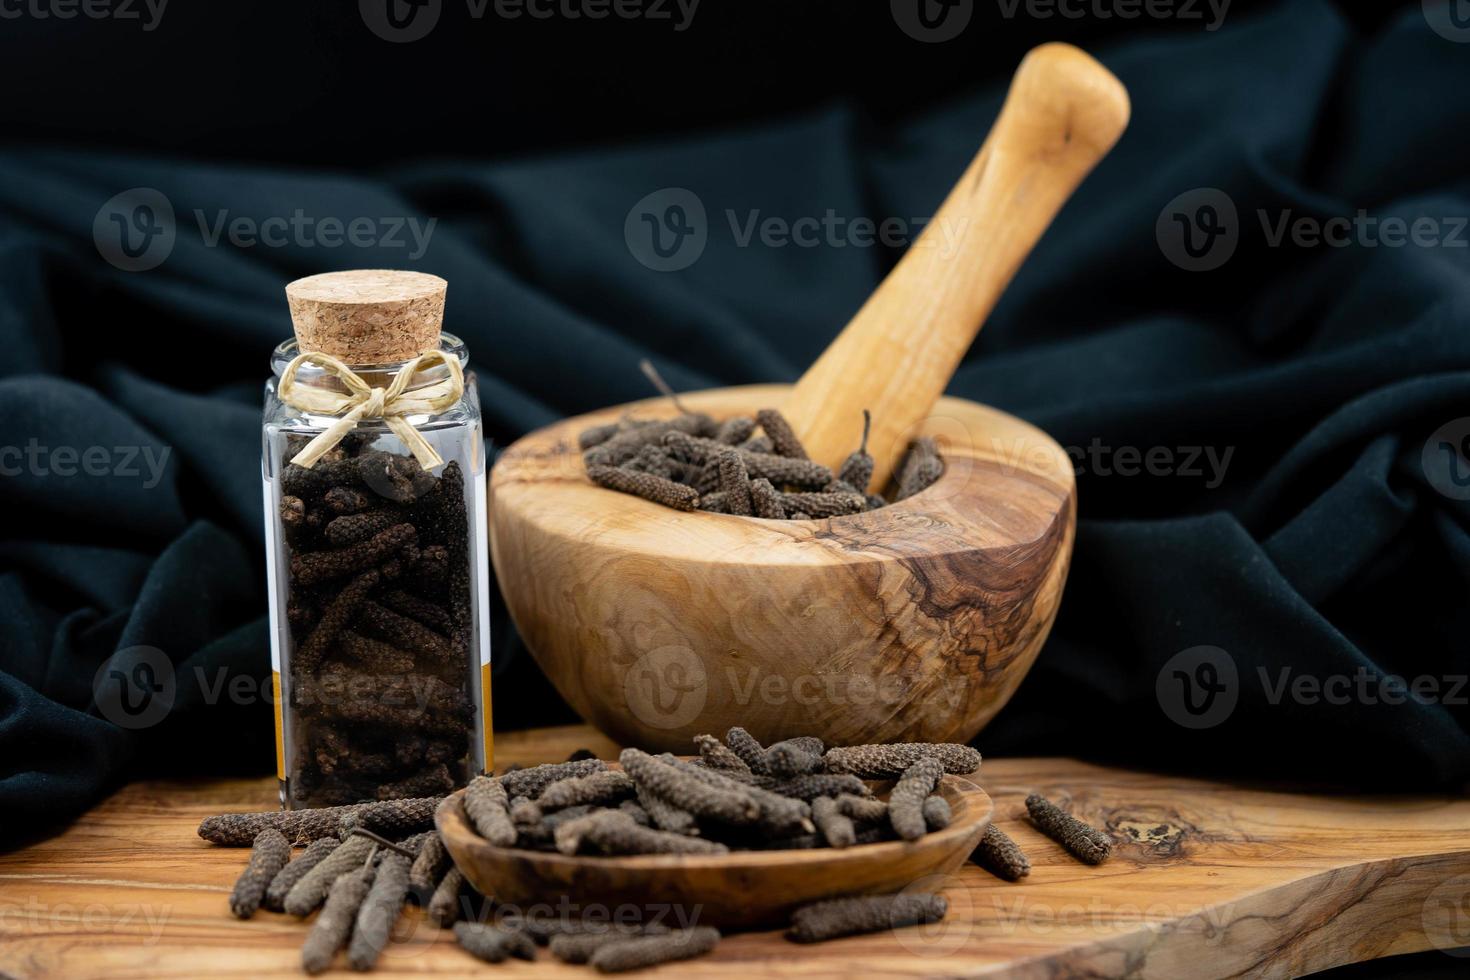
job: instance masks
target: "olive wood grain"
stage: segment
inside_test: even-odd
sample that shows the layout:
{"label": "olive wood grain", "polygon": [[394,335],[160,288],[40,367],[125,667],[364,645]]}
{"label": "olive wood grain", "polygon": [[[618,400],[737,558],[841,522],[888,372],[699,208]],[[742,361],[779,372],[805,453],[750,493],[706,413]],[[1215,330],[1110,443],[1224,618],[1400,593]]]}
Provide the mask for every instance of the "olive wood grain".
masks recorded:
{"label": "olive wood grain", "polygon": [[[582,717],[620,741],[648,749],[686,752],[691,735],[742,725],[763,742],[809,733],[833,745],[913,740],[969,741],[1006,702],[1031,665],[1056,615],[1069,562],[1075,511],[1073,466],[1063,450],[1036,428],[1001,412],[957,399],[943,399],[920,429],[942,441],[945,472],[936,484],[909,499],[869,513],[816,521],[781,521],[674,510],[590,483],[576,448],[579,431],[630,413],[647,418],[674,411],[664,400],[611,408],[535,431],[509,447],[493,469],[490,486],[493,559],[510,614],[541,668]],[[681,395],[688,408],[724,418],[778,403],[788,390],[781,386],[754,386]]]}
{"label": "olive wood grain", "polygon": [[455,862],[479,891],[507,905],[524,908],[566,900],[577,906],[645,908],[653,902],[666,906],[672,922],[681,918],[729,929],[783,926],[795,908],[811,902],[848,895],[893,893],[927,877],[952,875],[972,852],[991,821],[992,803],[983,791],[966,777],[944,776],[938,791],[952,807],[951,825],[910,842],[891,841],[833,849],[735,851],[721,855],[571,856],[492,845],[477,833],[464,814],[461,791],[439,809],[437,825]]}
{"label": "olive wood grain", "polygon": [[[951,907],[944,923],[806,946],[790,943],[776,930],[727,936],[713,954],[650,974],[704,980],[809,980],[816,977],[982,977],[1006,980],[1081,976],[1155,978],[1293,977],[1351,962],[1429,949],[1470,946],[1470,800],[1430,795],[1366,797],[1315,795],[1094,766],[1067,759],[987,759],[976,779],[994,801],[994,822],[1025,849],[1034,867],[1029,879],[1008,885],[968,863],[945,879],[914,884],[942,887]],[[227,810],[274,808],[278,786],[273,778],[130,784],[56,837],[0,857],[0,974],[38,980],[194,980],[199,977],[296,978],[307,923],[265,911],[244,922],[229,913],[228,896],[249,852],[207,844],[194,833],[201,818]],[[537,961],[486,967],[410,908],[397,925],[374,977],[498,975],[586,980],[588,968],[561,964],[540,949]],[[1113,859],[1096,870],[1078,863],[1025,822],[1023,800],[1033,790],[1055,799],[1120,840]],[[559,761],[579,747],[615,759],[617,748],[590,728],[580,727],[497,734],[497,765]]]}
{"label": "olive wood grain", "polygon": [[864,408],[872,413],[869,448],[876,460],[875,478],[881,486],[939,398],[991,309],[1067,198],[1123,133],[1131,110],[1124,86],[1095,60],[1075,47],[1053,42],[1034,49],[1022,60],[997,120],[979,152],[923,232],[837,338],[801,378],[783,408],[811,457],[833,467],[859,444]]}

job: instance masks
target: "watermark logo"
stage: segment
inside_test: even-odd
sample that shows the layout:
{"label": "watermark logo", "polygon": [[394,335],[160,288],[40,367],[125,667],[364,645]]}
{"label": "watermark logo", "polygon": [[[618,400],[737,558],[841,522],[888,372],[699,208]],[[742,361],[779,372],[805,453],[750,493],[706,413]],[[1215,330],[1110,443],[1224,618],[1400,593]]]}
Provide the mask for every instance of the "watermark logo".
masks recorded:
{"label": "watermark logo", "polygon": [[723,221],[710,221],[703,200],[686,188],[665,188],[647,195],[636,203],[625,218],[624,233],[628,250],[642,264],[657,271],[679,271],[698,261],[714,232],[727,233],[730,244],[737,248],[850,248],[933,249],[946,261],[958,254],[970,225],[968,218],[936,220],[929,217],[877,217],[844,215],[829,207],[820,213],[791,216],[765,213],[760,209],[723,209]]}
{"label": "watermark logo", "polygon": [[957,875],[938,873],[924,876],[907,885],[899,894],[943,894],[948,904],[947,913],[936,921],[911,925],[893,924],[892,936],[905,951],[912,955],[927,958],[938,958],[956,954],[968,944],[975,928],[975,916],[954,907],[959,901],[969,902],[973,898],[971,892]]}
{"label": "watermark logo", "polygon": [[1160,212],[1155,225],[1156,239],[1162,252],[1171,263],[1187,271],[1208,271],[1221,267],[1234,253],[1239,240],[1240,228],[1235,204],[1228,194],[1218,188],[1197,188],[1176,196]]}
{"label": "watermark logo", "polygon": [[943,43],[958,37],[968,26],[973,16],[974,6],[973,0],[890,0],[890,11],[895,22],[904,33],[915,40],[926,43]]}
{"label": "watermark logo", "polygon": [[1445,39],[1458,43],[1470,43],[1470,0],[1423,0],[1423,14],[1431,29]]}
{"label": "watermark logo", "polygon": [[[347,247],[376,250],[404,250],[407,258],[415,261],[425,255],[439,219],[405,215],[371,216],[313,215],[298,207],[289,214],[259,216],[240,214],[224,209],[192,209],[193,223],[203,247],[325,249]],[[147,271],[161,265],[171,254],[179,234],[174,209],[168,197],[157,189],[143,187],[126,190],[105,202],[94,217],[94,241],[101,257],[116,267],[129,272]]]}
{"label": "watermark logo", "polygon": [[[491,15],[500,20],[577,21],[613,18],[671,23],[675,34],[690,28],[700,0],[465,0],[466,13],[471,21],[480,21]],[[436,28],[443,11],[443,0],[359,0],[359,12],[366,27],[377,37],[391,43],[409,43],[423,39]]]}
{"label": "watermark logo", "polygon": [[635,661],[624,676],[624,693],[627,704],[636,717],[652,727],[665,730],[679,728],[693,722],[704,709],[708,694],[708,678],[703,664],[692,649],[678,645],[667,645],[649,651]]}
{"label": "watermark logo", "polygon": [[1212,728],[1226,721],[1235,710],[1240,694],[1240,686],[1237,665],[1229,653],[1219,647],[1209,646],[1196,646],[1177,653],[1164,664],[1156,678],[1156,698],[1165,715],[1181,727],[1198,730]]}
{"label": "watermark logo", "polygon": [[663,188],[647,195],[636,203],[627,214],[624,227],[625,242],[630,252],[641,264],[654,271],[665,272],[677,271],[687,268],[700,258],[708,244],[709,226],[703,202],[695,193],[685,188]]}
{"label": "watermark logo", "polygon": [[1430,485],[1442,495],[1454,500],[1470,500],[1470,417],[1463,417],[1445,424],[1433,433],[1426,442],[1422,451],[1421,464]]}
{"label": "watermark logo", "polygon": [[381,39],[393,43],[410,43],[426,37],[436,26],[442,12],[442,0],[359,0],[359,10],[364,23],[372,33]]}
{"label": "watermark logo", "polygon": [[[1291,208],[1274,209],[1260,208],[1253,211],[1261,242],[1267,248],[1421,248],[1470,249],[1470,215],[1375,215],[1360,207],[1354,213],[1323,217],[1297,213]],[[1163,254],[1175,265],[1189,271],[1209,271],[1220,267],[1232,257],[1246,228],[1238,218],[1236,206],[1228,194],[1216,188],[1196,188],[1173,199],[1161,212],[1156,223],[1156,239]]]}
{"label": "watermark logo", "polygon": [[102,205],[94,219],[93,231],[94,241],[100,255],[113,266],[127,272],[147,271],[160,265],[171,253],[176,240],[175,214],[170,201],[162,192],[150,187],[135,187],[115,195]]}
{"label": "watermark logo", "polygon": [[1470,875],[1459,875],[1443,881],[1430,892],[1422,907],[1422,922],[1425,935],[1436,948],[1453,956],[1470,958]]}
{"label": "watermark logo", "polygon": [[103,717],[119,727],[131,730],[148,728],[161,722],[172,709],[176,695],[176,679],[172,663],[160,649],[147,646],[136,646],[119,650],[100,666],[93,678],[94,701]]}

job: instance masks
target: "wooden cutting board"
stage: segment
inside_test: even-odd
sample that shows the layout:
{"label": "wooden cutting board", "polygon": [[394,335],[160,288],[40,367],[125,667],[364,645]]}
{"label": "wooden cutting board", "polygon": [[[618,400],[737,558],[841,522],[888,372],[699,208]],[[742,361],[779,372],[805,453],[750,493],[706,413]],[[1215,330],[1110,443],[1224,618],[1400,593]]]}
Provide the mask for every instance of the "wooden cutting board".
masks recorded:
{"label": "wooden cutting board", "polygon": [[[664,968],[662,975],[701,978],[888,976],[1095,977],[1292,977],[1343,963],[1428,949],[1470,946],[1470,801],[1433,797],[1336,797],[1296,794],[1098,767],[1067,759],[986,760],[979,780],[996,802],[998,823],[1030,854],[1035,870],[1022,884],[1003,883],[971,865],[942,882],[952,908],[945,923],[810,946],[792,944],[773,931],[728,937],[711,957]],[[0,858],[0,974],[17,977],[299,977],[299,947],[306,931],[296,919],[267,913],[243,922],[229,916],[225,899],[248,853],[209,845],[194,836],[200,818],[223,810],[267,808],[276,804],[275,780],[140,783],[124,789],[54,839]],[[401,940],[386,950],[377,975],[453,974],[577,977],[596,975],[542,956],[535,964],[480,965],[413,909],[398,923]],[[1022,800],[1032,790],[1064,802],[1123,841],[1110,863],[1095,869],[1079,864],[1024,823]],[[497,763],[558,761],[582,746],[612,758],[616,748],[588,728],[568,727],[498,737]]]}

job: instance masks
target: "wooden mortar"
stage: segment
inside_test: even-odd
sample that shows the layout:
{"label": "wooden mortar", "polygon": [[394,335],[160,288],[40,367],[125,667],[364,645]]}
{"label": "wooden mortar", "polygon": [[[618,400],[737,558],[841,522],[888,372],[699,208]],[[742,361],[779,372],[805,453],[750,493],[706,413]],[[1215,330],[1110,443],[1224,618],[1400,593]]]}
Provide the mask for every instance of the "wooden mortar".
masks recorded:
{"label": "wooden mortar", "polygon": [[[1049,43],[1026,56],[986,143],[920,238],[797,386],[752,386],[681,395],[684,405],[719,419],[782,406],[814,458],[834,466],[859,443],[862,409],[872,411],[879,487],[913,437],[931,434],[941,445],[945,474],[928,490],[881,510],[837,519],[791,522],[677,511],[597,487],[587,479],[576,443],[580,430],[633,413],[645,418],[675,414],[666,399],[613,407],[532,432],[506,450],[491,474],[493,561],[513,620],[543,670],[578,713],[622,744],[686,752],[692,735],[742,725],[764,742],[810,733],[831,744],[916,740],[969,741],[1005,703],[1027,672],[1054,621],[1068,567],[1075,523],[1075,486],[1070,458],[1054,441],[1030,424],[982,405],[940,395],[987,314],[1066,198],[1122,133],[1129,113],[1126,91],[1101,65],[1074,47]],[[945,229],[960,229],[961,248],[949,254],[924,242]]]}

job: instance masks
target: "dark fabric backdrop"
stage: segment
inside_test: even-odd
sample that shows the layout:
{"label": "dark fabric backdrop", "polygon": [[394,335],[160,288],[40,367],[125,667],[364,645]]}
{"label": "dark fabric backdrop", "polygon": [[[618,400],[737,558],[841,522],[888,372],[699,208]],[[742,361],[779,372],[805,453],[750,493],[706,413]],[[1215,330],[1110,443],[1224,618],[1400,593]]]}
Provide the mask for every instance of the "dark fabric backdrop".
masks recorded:
{"label": "dark fabric backdrop", "polygon": [[[268,672],[259,482],[259,400],[270,348],[289,333],[283,283],[326,268],[412,267],[450,280],[447,326],[470,343],[490,435],[497,446],[563,415],[649,394],[635,364],[646,355],[681,389],[796,378],[894,262],[897,248],[741,245],[726,216],[917,218],[930,214],[987,132],[1021,48],[1048,34],[1085,39],[1133,93],[1133,127],[1042,240],[955,378],[951,391],[1022,415],[1081,453],[1079,536],[1061,618],[1026,685],[980,740],[987,753],[1066,753],[1136,765],[1363,788],[1461,788],[1470,774],[1466,694],[1453,680],[1470,672],[1470,514],[1451,447],[1470,424],[1470,144],[1470,48],[1431,31],[1417,4],[1380,22],[1351,21],[1326,2],[1239,5],[1222,27],[1014,23],[983,65],[944,45],[896,44],[886,66],[817,48],[823,30],[854,31],[834,5],[809,24],[805,50],[772,26],[715,42],[695,24],[656,96],[647,40],[634,41],[605,83],[545,41],[516,63],[541,75],[485,64],[479,81],[509,110],[483,115],[468,71],[421,85],[428,43],[313,60],[293,33],[247,57],[179,41],[163,22],[135,66],[147,85],[123,90],[96,69],[91,87],[57,81],[80,121],[67,131],[40,95],[8,104],[10,142],[0,155],[0,415],[0,565],[0,835],[53,831],[125,777],[271,771],[271,707],[258,694]],[[309,217],[437,220],[422,256],[410,247],[209,242],[220,219],[289,217],[299,208]],[[672,186],[693,190],[708,213],[708,247],[687,269],[657,273],[638,262],[623,235],[626,215],[644,196]],[[157,725],[122,729],[94,701],[93,677],[115,650],[158,648],[178,681],[172,709]],[[1237,670],[1234,713],[1211,728],[1179,726],[1155,686],[1176,654],[1204,644],[1224,650]],[[175,213],[176,240],[159,266],[131,273],[109,262],[104,201],[135,187],[159,192]],[[496,606],[496,721],[503,728],[571,720]],[[1277,221],[1357,213],[1432,219],[1437,245],[1272,243]],[[1213,271],[1182,270],[1166,204],[1199,187],[1184,213],[1227,199],[1238,212],[1236,251]],[[1442,694],[1425,702],[1354,696],[1344,705],[1274,694],[1285,667],[1295,676],[1433,676]],[[1170,451],[1169,472],[1127,477],[1115,467],[1156,447]],[[358,72],[364,96],[331,103],[326,78]],[[12,42],[9,80],[49,56]],[[648,139],[615,145],[618,118],[643,118]],[[742,65],[750,84],[680,86]],[[1219,480],[1202,456],[1184,473],[1193,446],[1229,460]],[[253,115],[225,95],[237,88],[262,93]],[[92,475],[66,454],[98,447]],[[582,82],[585,99],[569,110],[568,78]],[[118,49],[98,43],[94,57],[111,66]]]}

